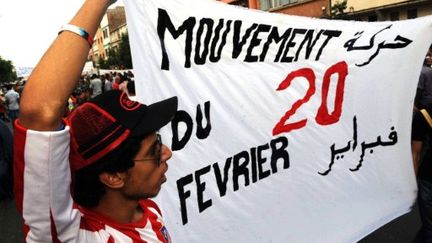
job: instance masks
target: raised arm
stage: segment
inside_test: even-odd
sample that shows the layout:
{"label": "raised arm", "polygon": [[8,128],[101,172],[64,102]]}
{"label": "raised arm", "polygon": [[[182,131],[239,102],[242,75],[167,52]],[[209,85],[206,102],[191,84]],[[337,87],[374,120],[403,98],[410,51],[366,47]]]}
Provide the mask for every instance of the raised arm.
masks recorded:
{"label": "raised arm", "polygon": [[[47,131],[55,130],[59,128],[65,105],[69,96],[78,82],[90,48],[89,44],[85,39],[74,33],[67,31],[63,31],[54,41],[37,65],[29,78],[22,95],[20,106],[20,115],[19,120],[21,125],[32,130]],[[106,10],[116,0],[84,0],[86,1],[74,17],[69,23],[84,29],[93,37]]]}

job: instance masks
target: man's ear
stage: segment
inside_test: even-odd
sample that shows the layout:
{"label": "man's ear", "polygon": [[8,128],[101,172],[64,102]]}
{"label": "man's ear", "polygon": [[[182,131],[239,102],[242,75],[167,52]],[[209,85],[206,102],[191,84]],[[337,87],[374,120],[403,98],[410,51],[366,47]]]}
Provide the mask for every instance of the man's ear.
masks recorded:
{"label": "man's ear", "polygon": [[104,172],[99,175],[99,180],[105,185],[110,188],[116,189],[124,186],[124,173],[114,173]]}

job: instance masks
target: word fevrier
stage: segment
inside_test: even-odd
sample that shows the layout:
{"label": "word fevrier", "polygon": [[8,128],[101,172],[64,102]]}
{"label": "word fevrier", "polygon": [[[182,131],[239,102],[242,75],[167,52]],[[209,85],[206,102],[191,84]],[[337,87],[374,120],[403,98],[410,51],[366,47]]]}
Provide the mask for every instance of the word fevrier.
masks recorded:
{"label": "word fevrier", "polygon": [[[204,194],[206,187],[206,182],[202,181],[202,177],[206,174],[210,173],[213,168],[214,180],[211,181],[216,181],[220,197],[226,196],[229,181],[232,186],[234,192],[238,191],[240,187],[240,177],[243,178],[245,187],[260,180],[267,178],[269,176],[278,172],[278,162],[282,163],[284,169],[288,169],[290,165],[288,151],[286,150],[288,146],[288,139],[285,137],[278,137],[263,145],[250,148],[249,151],[245,150],[238,153],[231,157],[227,158],[222,168],[220,166],[218,162],[204,167],[177,180],[177,187],[179,196],[182,221],[183,225],[188,222],[187,205],[187,200],[191,195],[191,190],[187,188],[191,186],[195,188],[197,199],[198,208],[200,213],[212,206],[212,199],[204,200]],[[269,158],[264,157],[264,152],[270,149],[271,153]],[[268,160],[270,163],[270,169],[264,167]],[[195,181],[195,185],[191,184]]]}

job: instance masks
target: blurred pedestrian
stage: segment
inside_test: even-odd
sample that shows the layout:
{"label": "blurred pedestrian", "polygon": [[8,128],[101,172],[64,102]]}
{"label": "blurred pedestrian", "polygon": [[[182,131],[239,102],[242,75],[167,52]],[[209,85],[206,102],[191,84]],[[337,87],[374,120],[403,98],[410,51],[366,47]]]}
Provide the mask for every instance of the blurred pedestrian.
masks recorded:
{"label": "blurred pedestrian", "polygon": [[5,99],[3,91],[0,88],[0,119],[4,121],[8,121],[6,119],[6,112],[5,114],[6,110],[6,99]]}
{"label": "blurred pedestrian", "polygon": [[110,73],[106,73],[105,76],[104,91],[105,92],[112,90],[113,80],[112,75]]}
{"label": "blurred pedestrian", "polygon": [[431,69],[432,61],[432,45],[431,45],[428,50],[424,60],[421,72],[419,79],[418,84],[415,100],[415,109],[420,110],[432,105],[432,67]]}
{"label": "blurred pedestrian", "polygon": [[16,85],[9,85],[8,88],[9,89],[7,93],[5,95],[6,102],[8,110],[8,114],[10,119],[12,123],[18,118],[19,112],[19,101],[20,97],[19,93],[15,90]]}
{"label": "blurred pedestrian", "polygon": [[102,81],[97,74],[93,74],[91,78],[89,86],[90,90],[91,98],[93,98],[102,93]]}
{"label": "blurred pedestrian", "polygon": [[0,201],[6,199],[13,198],[13,141],[12,134],[9,127],[0,119]]}

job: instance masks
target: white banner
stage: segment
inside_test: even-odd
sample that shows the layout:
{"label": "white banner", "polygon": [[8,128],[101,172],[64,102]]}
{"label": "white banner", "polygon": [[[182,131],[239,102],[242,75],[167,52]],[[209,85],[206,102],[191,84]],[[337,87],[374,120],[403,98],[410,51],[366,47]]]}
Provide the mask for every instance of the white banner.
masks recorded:
{"label": "white banner", "polygon": [[389,221],[410,210],[416,196],[416,185],[410,150],[410,136],[413,100],[422,63],[432,35],[432,17],[405,21],[368,23],[316,19],[255,11],[207,0],[125,0],[138,99],[147,103],[173,96],[179,96],[179,111],[173,122],[162,131],[164,142],[171,147],[174,153],[169,163],[168,180],[157,199],[162,209],[173,242],[355,242]]}

